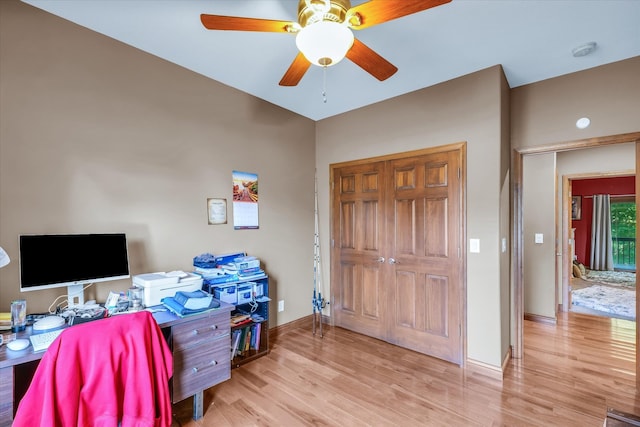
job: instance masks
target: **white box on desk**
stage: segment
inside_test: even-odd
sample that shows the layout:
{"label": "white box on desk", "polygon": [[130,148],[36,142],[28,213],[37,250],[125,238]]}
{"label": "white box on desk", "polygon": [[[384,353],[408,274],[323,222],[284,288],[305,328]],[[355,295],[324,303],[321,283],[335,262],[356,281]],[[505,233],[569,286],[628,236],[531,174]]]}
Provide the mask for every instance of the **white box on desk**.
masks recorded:
{"label": "white box on desk", "polygon": [[213,292],[214,298],[220,301],[225,302],[231,304],[237,304],[237,289],[236,284],[220,284],[213,287]]}
{"label": "white box on desk", "polygon": [[164,285],[176,284],[179,280],[179,276],[168,276],[163,273],[149,273],[147,274],[133,275],[132,280],[133,284],[140,285],[140,287],[146,287]]}
{"label": "white box on desk", "polygon": [[152,273],[133,276],[133,285],[143,289],[144,299],[143,304],[147,307],[161,304],[162,298],[174,296],[177,291],[189,292],[198,290],[202,288],[203,281],[202,277],[194,274],[189,274],[185,277],[180,278],[176,276],[167,276],[161,273]]}
{"label": "white box on desk", "polygon": [[238,284],[237,288],[237,292],[238,296],[237,295],[238,304],[244,304],[249,303],[252,299],[253,287],[253,283],[247,283],[243,284]]}

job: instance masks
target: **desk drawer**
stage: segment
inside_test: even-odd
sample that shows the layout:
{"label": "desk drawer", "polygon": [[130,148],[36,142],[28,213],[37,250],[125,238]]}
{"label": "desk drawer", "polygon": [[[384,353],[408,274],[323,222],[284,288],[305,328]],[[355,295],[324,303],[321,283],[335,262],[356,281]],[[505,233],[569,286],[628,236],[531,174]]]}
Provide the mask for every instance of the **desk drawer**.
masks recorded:
{"label": "desk drawer", "polygon": [[226,311],[222,313],[217,313],[211,316],[183,323],[173,326],[172,331],[173,351],[179,351],[185,349],[201,346],[216,340],[226,337],[225,343],[228,345],[228,339],[230,332],[229,315]]}
{"label": "desk drawer", "polygon": [[174,353],[173,363],[174,367],[173,384],[173,394],[172,399],[174,403],[193,395],[198,392],[211,387],[230,378],[230,352],[228,336],[227,339],[219,341],[212,345],[204,344],[197,348],[193,348],[188,351],[182,351]]}

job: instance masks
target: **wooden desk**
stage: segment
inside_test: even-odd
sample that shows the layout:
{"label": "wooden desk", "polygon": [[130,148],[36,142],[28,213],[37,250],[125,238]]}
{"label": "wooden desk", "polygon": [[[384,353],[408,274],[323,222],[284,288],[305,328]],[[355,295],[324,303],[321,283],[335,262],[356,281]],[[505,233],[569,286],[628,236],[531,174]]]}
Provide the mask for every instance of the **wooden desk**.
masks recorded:
{"label": "wooden desk", "polygon": [[[171,380],[172,404],[191,396],[194,396],[193,411],[195,420],[203,416],[203,390],[230,378],[230,313],[234,309],[233,305],[222,302],[219,309],[183,318],[166,311],[152,313],[162,331],[172,351],[174,373]],[[0,348],[0,426],[10,426],[21,395],[16,398],[15,393],[19,379],[16,375],[20,368],[31,364],[34,368],[45,352],[34,353],[31,346],[21,351],[11,351],[3,344]],[[29,325],[25,331],[17,333],[17,338],[28,338],[32,331]]]}

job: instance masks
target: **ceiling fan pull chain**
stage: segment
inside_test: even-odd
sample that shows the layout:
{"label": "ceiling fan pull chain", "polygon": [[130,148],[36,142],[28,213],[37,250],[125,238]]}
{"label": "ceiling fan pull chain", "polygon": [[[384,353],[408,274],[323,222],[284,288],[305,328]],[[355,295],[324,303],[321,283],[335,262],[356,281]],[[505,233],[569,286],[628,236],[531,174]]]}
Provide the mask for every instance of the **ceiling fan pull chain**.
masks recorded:
{"label": "ceiling fan pull chain", "polygon": [[326,88],[326,80],[327,66],[324,66],[323,69],[323,88],[322,93],[323,99],[323,103],[327,103]]}

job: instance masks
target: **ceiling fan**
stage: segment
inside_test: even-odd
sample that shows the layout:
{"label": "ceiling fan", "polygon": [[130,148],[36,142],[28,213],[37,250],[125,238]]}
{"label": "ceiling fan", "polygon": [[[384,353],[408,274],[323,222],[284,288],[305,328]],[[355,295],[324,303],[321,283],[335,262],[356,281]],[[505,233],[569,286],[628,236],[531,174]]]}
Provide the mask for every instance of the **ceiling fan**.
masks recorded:
{"label": "ceiling fan", "polygon": [[201,21],[205,28],[212,30],[254,31],[261,32],[282,32],[296,35],[296,42],[299,52],[279,83],[282,86],[296,86],[300,81],[311,64],[326,67],[336,64],[346,56],[350,60],[382,82],[398,71],[396,67],[352,35],[352,30],[360,30],[447,3],[452,0],[370,0],[352,8],[350,0],[299,0],[298,9],[298,22],[241,17],[201,14]]}

